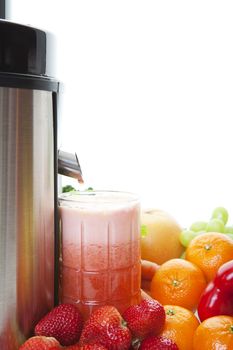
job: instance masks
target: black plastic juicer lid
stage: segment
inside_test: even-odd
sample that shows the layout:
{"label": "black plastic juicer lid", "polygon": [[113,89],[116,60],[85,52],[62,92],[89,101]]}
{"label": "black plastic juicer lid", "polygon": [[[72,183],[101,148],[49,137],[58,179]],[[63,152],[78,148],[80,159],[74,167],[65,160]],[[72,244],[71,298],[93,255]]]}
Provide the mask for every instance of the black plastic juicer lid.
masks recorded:
{"label": "black plastic juicer lid", "polygon": [[3,20],[0,19],[0,86],[24,88],[45,90],[57,92],[58,90],[58,82],[50,77],[54,74],[51,70],[53,59],[54,40],[52,35],[39,29]]}
{"label": "black plastic juicer lid", "polygon": [[21,77],[32,79],[45,78],[51,82],[51,77],[52,72],[50,71],[52,58],[53,40],[50,34],[41,30],[36,28],[15,23],[4,20],[0,20],[0,86],[5,76],[6,78],[11,80],[15,77]]}

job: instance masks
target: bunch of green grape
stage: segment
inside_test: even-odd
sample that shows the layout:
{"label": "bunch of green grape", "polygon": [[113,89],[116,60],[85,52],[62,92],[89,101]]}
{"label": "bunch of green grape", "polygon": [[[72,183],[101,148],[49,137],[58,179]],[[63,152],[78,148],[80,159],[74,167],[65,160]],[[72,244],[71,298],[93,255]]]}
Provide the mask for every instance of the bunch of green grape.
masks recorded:
{"label": "bunch of green grape", "polygon": [[228,218],[228,211],[223,207],[218,207],[216,208],[215,208],[209,221],[199,221],[195,222],[191,225],[189,229],[183,229],[180,234],[179,238],[181,243],[184,247],[187,247],[192,240],[192,239],[201,234],[208,232],[217,232],[225,234],[230,238],[233,239],[233,225],[229,226],[227,226]]}

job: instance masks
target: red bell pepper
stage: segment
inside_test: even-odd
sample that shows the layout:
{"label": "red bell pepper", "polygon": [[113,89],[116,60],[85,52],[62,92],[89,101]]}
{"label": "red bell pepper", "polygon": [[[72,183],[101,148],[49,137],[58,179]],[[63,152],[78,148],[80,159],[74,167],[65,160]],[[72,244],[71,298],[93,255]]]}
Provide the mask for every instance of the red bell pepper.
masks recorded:
{"label": "red bell pepper", "polygon": [[198,307],[198,315],[201,321],[214,316],[221,315],[228,315],[233,316],[233,259],[220,267],[218,271],[214,280],[209,283],[201,297]]}

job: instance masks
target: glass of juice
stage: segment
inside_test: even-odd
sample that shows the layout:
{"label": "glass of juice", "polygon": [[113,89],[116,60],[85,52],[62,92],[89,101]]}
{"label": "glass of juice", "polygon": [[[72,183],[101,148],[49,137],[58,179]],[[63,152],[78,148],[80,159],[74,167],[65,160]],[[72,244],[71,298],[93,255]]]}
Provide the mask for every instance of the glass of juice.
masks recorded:
{"label": "glass of juice", "polygon": [[92,311],[102,305],[114,305],[122,313],[127,307],[140,301],[140,272],[141,268],[140,259],[140,205],[138,197],[132,193],[112,191],[89,191],[81,192],[77,191],[64,194],[59,197],[59,210],[61,239],[59,299],[61,303],[72,303],[77,305],[86,319]]}

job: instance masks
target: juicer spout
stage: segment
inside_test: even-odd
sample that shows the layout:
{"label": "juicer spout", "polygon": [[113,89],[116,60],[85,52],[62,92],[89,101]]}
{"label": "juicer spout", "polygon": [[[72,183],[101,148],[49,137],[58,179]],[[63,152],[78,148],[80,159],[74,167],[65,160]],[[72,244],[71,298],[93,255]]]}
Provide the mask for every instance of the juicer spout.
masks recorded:
{"label": "juicer spout", "polygon": [[77,179],[80,184],[84,182],[83,180],[81,168],[78,158],[76,153],[71,153],[60,150],[58,152],[58,172],[59,174],[71,177]]}

